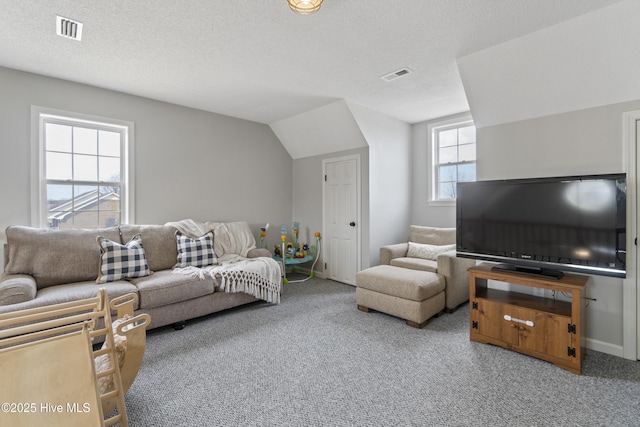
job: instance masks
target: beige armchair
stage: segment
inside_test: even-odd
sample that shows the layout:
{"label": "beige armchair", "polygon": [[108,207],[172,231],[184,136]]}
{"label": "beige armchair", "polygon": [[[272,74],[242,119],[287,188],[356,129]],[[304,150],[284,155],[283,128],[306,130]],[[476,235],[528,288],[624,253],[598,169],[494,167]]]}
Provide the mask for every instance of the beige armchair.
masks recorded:
{"label": "beige armchair", "polygon": [[457,258],[455,249],[456,239],[456,228],[440,228],[412,225],[409,229],[408,242],[384,246],[380,248],[380,264],[431,272],[444,276],[445,280],[445,310],[451,313],[460,305],[469,300],[469,275],[467,270],[475,264],[474,260],[461,258]]}

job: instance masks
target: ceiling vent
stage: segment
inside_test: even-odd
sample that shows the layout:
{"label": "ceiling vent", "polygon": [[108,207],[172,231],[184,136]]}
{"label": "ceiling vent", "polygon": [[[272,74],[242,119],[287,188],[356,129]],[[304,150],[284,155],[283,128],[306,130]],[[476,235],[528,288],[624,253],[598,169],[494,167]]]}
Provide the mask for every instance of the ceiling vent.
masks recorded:
{"label": "ceiling vent", "polygon": [[63,37],[79,41],[81,40],[82,34],[83,24],[80,22],[72,20],[71,19],[59,16],[56,16],[56,34]]}
{"label": "ceiling vent", "polygon": [[411,68],[405,67],[398,70],[388,74],[381,77],[382,80],[389,81],[405,76],[411,73],[412,72]]}

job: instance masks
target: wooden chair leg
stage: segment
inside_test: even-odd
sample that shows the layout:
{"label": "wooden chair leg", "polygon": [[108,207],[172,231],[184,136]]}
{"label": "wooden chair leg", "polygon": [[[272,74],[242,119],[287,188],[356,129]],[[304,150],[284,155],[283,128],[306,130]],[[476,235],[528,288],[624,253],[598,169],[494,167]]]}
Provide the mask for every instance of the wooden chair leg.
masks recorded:
{"label": "wooden chair leg", "polygon": [[367,313],[372,311],[371,309],[365,306],[359,305],[357,305],[358,310],[365,312],[367,312]]}

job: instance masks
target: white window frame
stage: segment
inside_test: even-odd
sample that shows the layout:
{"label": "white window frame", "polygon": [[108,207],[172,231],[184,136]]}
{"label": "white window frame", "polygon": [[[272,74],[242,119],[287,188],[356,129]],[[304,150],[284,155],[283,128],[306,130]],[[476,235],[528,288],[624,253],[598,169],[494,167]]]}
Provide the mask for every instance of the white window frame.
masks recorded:
{"label": "white window frame", "polygon": [[123,145],[121,149],[121,198],[120,203],[121,215],[120,224],[135,223],[134,188],[134,175],[133,171],[134,159],[134,122],[103,117],[36,106],[31,106],[31,226],[41,228],[47,228],[47,210],[45,164],[44,121],[51,118],[95,126],[104,126],[112,128],[119,128],[123,133]]}
{"label": "white window frame", "polygon": [[[430,181],[428,188],[428,204],[431,206],[456,206],[456,199],[440,199],[436,198],[437,194],[437,188],[439,181],[437,174],[438,154],[434,138],[434,133],[443,128],[463,127],[470,124],[474,125],[473,119],[470,113],[459,116],[434,122],[428,124],[428,142],[430,158],[428,160],[428,174]],[[476,157],[476,166],[477,164],[477,155]]]}

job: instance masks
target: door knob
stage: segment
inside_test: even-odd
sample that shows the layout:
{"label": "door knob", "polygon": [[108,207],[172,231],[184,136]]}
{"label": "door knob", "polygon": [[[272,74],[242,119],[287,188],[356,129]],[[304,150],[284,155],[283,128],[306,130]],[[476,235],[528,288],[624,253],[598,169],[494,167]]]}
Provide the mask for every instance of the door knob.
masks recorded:
{"label": "door knob", "polygon": [[349,225],[353,227],[355,227],[356,223],[352,221]]}

